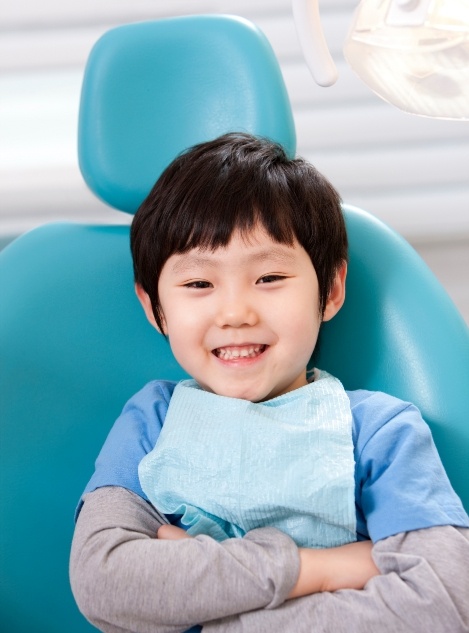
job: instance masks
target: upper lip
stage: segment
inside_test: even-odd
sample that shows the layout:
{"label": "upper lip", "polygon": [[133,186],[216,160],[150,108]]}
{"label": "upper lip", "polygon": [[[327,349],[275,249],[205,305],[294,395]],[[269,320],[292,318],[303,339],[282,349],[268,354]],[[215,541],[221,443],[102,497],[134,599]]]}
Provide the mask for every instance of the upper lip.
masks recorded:
{"label": "upper lip", "polygon": [[213,351],[217,349],[236,348],[255,347],[262,347],[266,345],[266,344],[258,342],[249,342],[247,343],[230,343],[218,345],[217,346],[213,348]]}
{"label": "upper lip", "polygon": [[224,343],[216,346],[216,348],[225,347],[238,347],[253,346],[262,345],[264,344],[258,341],[250,341],[248,342],[236,342]]}

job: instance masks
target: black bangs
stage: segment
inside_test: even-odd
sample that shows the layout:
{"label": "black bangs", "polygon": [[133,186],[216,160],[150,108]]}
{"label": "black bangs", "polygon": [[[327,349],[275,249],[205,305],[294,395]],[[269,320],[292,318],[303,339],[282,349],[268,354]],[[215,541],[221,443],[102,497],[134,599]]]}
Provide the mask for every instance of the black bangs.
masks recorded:
{"label": "black bangs", "polygon": [[277,242],[292,245],[295,237],[295,230],[292,224],[292,215],[291,202],[285,192],[273,191],[269,188],[263,188],[263,183],[253,181],[248,177],[239,190],[235,191],[221,183],[208,182],[206,187],[202,187],[192,196],[187,197],[175,206],[173,218],[174,222],[168,223],[166,235],[167,244],[164,250],[168,249],[172,253],[183,253],[196,248],[213,251],[220,247],[227,246],[235,232],[247,237],[255,227],[262,226],[270,237]]}

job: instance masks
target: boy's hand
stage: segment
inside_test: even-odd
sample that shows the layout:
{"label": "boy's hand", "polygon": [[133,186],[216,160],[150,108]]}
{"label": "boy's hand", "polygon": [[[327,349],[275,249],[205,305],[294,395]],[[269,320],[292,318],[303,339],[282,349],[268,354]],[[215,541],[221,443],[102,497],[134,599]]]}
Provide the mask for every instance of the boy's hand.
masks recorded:
{"label": "boy's hand", "polygon": [[169,524],[165,524],[160,527],[157,532],[157,538],[161,540],[178,540],[186,538],[193,538],[184,530],[176,526]]}
{"label": "boy's hand", "polygon": [[348,544],[340,547],[325,549],[308,549],[300,548],[300,571],[298,581],[290,594],[289,599],[324,591],[331,592],[341,589],[362,589],[370,579],[380,573],[371,556],[372,546],[371,541],[363,541]]}

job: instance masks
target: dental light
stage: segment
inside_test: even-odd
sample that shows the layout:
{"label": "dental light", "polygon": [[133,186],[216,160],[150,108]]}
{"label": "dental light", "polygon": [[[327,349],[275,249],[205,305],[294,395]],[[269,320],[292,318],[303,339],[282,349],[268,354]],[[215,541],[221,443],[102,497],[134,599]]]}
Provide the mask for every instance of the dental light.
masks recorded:
{"label": "dental light", "polygon": [[[469,120],[469,0],[362,0],[357,9],[344,46],[344,54],[348,63],[358,76],[379,96],[393,105],[407,112],[438,118]],[[337,80],[337,70],[328,49],[320,24],[318,0],[292,0],[293,13],[300,42],[308,66],[316,82],[322,86],[331,86]]]}

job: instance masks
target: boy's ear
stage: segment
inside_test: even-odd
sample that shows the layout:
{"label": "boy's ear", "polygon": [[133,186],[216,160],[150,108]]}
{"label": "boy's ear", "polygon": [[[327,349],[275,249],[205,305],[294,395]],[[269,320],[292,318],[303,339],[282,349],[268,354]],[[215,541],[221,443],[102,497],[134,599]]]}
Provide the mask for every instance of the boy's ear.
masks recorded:
{"label": "boy's ear", "polygon": [[[155,319],[151,302],[149,295],[145,291],[140,284],[136,283],[135,286],[135,291],[140,303],[142,306],[146,316],[151,325],[160,333],[165,334],[165,332],[161,330],[157,324]],[[163,323],[164,326],[164,320]]]}
{"label": "boy's ear", "polygon": [[327,300],[323,316],[323,321],[328,321],[334,317],[341,308],[345,300],[345,292],[347,269],[347,263],[345,261],[337,270],[332,288]]}

